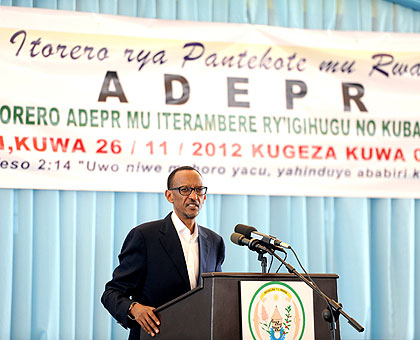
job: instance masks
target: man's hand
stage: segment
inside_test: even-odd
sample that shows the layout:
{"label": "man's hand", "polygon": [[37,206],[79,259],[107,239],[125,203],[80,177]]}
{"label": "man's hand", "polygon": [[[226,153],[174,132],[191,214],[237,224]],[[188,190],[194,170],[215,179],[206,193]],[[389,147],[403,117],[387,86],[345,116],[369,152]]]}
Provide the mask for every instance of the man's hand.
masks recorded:
{"label": "man's hand", "polygon": [[153,311],[156,308],[152,307],[143,305],[137,302],[132,308],[130,313],[146,332],[153,337],[159,332],[158,326],[160,325],[160,321],[156,316]]}

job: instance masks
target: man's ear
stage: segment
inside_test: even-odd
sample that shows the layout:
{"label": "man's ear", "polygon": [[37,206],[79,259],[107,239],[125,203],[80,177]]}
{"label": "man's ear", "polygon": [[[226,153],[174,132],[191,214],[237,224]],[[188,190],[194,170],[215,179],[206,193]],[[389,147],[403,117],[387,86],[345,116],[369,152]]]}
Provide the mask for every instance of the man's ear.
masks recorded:
{"label": "man's ear", "polygon": [[171,203],[173,203],[173,195],[172,191],[168,190],[165,191],[165,196],[167,200]]}

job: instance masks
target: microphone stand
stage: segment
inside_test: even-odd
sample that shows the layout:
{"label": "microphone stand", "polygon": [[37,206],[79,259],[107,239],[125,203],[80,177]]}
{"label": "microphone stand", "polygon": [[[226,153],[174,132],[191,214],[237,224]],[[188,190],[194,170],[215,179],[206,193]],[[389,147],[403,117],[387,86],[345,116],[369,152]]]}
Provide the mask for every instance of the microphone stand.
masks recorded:
{"label": "microphone stand", "polygon": [[258,254],[258,260],[261,261],[262,273],[267,273],[267,259],[264,255],[264,252],[258,252],[259,256]]}
{"label": "microphone stand", "polygon": [[262,245],[260,245],[256,239],[252,239],[249,245],[248,244],[249,249],[256,251],[258,254],[258,259],[261,263],[262,271],[262,273],[267,273],[267,258],[264,256],[268,251],[269,253],[269,249]]}
{"label": "microphone stand", "polygon": [[335,339],[335,333],[334,324],[336,319],[338,320],[340,314],[344,316],[348,321],[349,324],[359,332],[364,332],[364,327],[359,324],[355,319],[351,318],[348,314],[344,312],[342,308],[342,304],[335,301],[322,292],[318,287],[313,284],[306,278],[296,270],[293,266],[289,264],[276,254],[274,250],[265,246],[265,250],[272,255],[276,257],[287,269],[291,273],[295,275],[304,282],[314,291],[322,298],[327,302],[328,306],[332,311],[332,315],[327,311],[323,310],[323,315],[324,319],[330,323],[330,328],[332,339]]}

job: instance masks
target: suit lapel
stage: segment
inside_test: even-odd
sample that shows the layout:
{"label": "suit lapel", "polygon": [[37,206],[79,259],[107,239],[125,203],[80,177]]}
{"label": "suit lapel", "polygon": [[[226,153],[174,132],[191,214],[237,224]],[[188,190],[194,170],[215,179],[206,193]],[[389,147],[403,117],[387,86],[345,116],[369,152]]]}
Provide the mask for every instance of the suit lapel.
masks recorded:
{"label": "suit lapel", "polygon": [[171,218],[169,213],[166,217],[160,231],[161,234],[160,239],[162,246],[167,253],[180,275],[184,280],[189,288],[190,284],[186,264],[181,243],[175,228],[172,222]]}

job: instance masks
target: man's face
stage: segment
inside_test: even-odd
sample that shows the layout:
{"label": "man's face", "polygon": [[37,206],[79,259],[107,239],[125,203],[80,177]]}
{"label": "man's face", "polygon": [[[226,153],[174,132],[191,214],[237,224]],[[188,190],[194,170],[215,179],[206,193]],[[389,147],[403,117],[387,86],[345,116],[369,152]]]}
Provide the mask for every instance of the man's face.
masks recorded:
{"label": "man's face", "polygon": [[[173,204],[175,212],[182,221],[187,224],[187,220],[194,220],[199,213],[206,199],[206,195],[197,195],[193,189],[189,196],[184,196],[180,194],[178,190],[166,190],[165,195],[169,202]],[[201,176],[194,170],[183,170],[176,172],[173,178],[171,186],[173,188],[183,186],[188,186],[192,188],[195,188],[203,185]]]}

